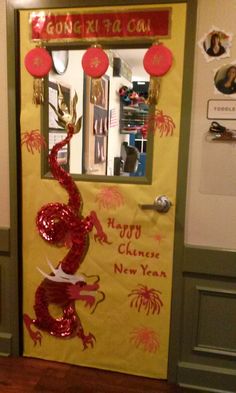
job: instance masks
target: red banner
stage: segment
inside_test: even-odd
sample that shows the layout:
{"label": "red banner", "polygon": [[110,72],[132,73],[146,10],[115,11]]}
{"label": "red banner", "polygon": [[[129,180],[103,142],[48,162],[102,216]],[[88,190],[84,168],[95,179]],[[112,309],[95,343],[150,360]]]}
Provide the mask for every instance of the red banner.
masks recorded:
{"label": "red banner", "polygon": [[54,14],[32,13],[30,18],[31,22],[32,30],[31,34],[33,39],[51,40],[52,39],[77,39],[110,38],[125,38],[145,37],[149,38],[158,37],[169,37],[171,8],[164,8],[162,9],[150,9],[143,11],[132,11],[115,13],[111,12],[107,13],[89,13],[57,15]]}

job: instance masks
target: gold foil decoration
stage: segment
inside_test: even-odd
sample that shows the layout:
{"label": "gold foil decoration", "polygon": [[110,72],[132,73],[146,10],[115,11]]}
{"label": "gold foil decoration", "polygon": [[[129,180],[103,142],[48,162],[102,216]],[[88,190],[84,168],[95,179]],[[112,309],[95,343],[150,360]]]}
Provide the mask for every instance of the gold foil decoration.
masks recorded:
{"label": "gold foil decoration", "polygon": [[160,91],[160,84],[161,78],[159,77],[155,77],[151,76],[150,79],[148,94],[148,104],[151,105],[157,105],[158,103]]}
{"label": "gold foil decoration", "polygon": [[42,78],[34,78],[33,83],[33,103],[36,105],[40,105],[44,103],[44,79]]}

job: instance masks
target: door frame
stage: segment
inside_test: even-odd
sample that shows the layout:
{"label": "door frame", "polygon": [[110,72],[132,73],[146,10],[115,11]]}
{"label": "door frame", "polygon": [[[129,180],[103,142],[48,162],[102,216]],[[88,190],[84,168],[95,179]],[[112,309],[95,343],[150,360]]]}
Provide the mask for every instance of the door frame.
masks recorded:
{"label": "door frame", "polygon": [[[236,384],[236,362],[235,337],[229,339],[226,344],[222,339],[227,327],[234,326],[236,321],[235,312],[236,301],[235,280],[236,274],[235,249],[228,249],[197,245],[185,244],[184,234],[185,222],[185,210],[187,202],[188,156],[190,134],[188,129],[185,135],[183,131],[180,137],[179,164],[177,187],[177,201],[174,248],[174,258],[172,292],[172,308],[168,376],[168,380],[188,389],[196,389],[196,391],[213,392],[234,392]],[[184,91],[183,107],[187,114],[182,118],[184,122],[182,130],[190,124],[192,96],[187,96],[186,85]],[[192,36],[193,48],[196,48],[196,26],[198,18],[197,14],[192,22],[194,26],[188,31]],[[188,66],[194,71],[194,53],[189,57]],[[190,91],[192,91],[192,77],[189,81]],[[200,30],[201,28],[201,21],[199,16]],[[227,311],[230,302],[232,306]]]}
{"label": "door frame", "polygon": [[[7,0],[7,45],[8,79],[9,136],[10,150],[10,176],[11,198],[10,202],[11,218],[11,251],[14,261],[14,274],[11,278],[11,287],[15,288],[14,296],[19,298],[17,303],[13,297],[12,307],[14,303],[14,329],[13,333],[16,343],[11,354],[18,355],[22,353],[22,335],[21,308],[22,289],[19,278],[22,270],[21,227],[20,211],[21,207],[21,189],[20,148],[20,97],[19,90],[20,82],[17,70],[19,63],[19,11],[30,9],[64,8],[90,6],[110,6],[110,0],[61,0],[23,0]],[[173,264],[174,268],[173,277],[172,308],[168,376],[168,380],[177,381],[177,366],[180,347],[174,338],[180,337],[180,319],[176,316],[181,307],[181,298],[174,295],[181,292],[181,277],[178,262],[182,257],[184,241],[184,223],[186,196],[188,153],[190,128],[194,49],[196,18],[197,0],[179,0],[175,1],[169,0],[118,0],[115,5],[129,5],[187,3],[187,16],[185,46],[184,66],[185,72],[183,84],[183,91],[181,121],[181,129],[179,151],[179,160],[175,230],[175,247]]]}
{"label": "door frame", "polygon": [[189,150],[192,102],[194,63],[195,41],[197,21],[197,0],[193,0],[189,2],[187,9],[187,17],[186,30],[188,34],[185,45],[185,57],[184,64],[185,76],[183,82],[183,90],[181,116],[178,166],[177,183],[176,206],[173,265],[172,295],[171,304],[171,321],[169,353],[168,376],[168,381],[173,382],[177,382],[178,378],[178,363],[180,358],[181,344],[181,328],[182,306],[182,283],[183,279],[182,274],[182,265],[184,258],[185,215],[186,207],[186,195],[187,187],[188,165]]}

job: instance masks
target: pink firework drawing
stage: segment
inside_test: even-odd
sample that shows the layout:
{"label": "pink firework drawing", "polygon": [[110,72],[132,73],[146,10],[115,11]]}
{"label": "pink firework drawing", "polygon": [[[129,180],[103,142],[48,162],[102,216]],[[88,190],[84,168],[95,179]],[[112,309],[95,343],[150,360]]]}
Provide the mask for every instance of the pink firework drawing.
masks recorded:
{"label": "pink firework drawing", "polygon": [[154,314],[159,314],[162,306],[163,306],[163,303],[160,297],[161,293],[161,292],[153,288],[148,289],[148,287],[144,285],[140,284],[136,287],[136,288],[132,290],[128,296],[129,297],[131,298],[130,307],[135,307],[138,311],[138,312],[142,311],[146,312],[146,315],[149,315],[149,313]]}
{"label": "pink firework drawing", "polygon": [[154,353],[160,348],[160,344],[158,335],[157,334],[153,329],[145,327],[137,327],[139,328],[134,328],[132,332],[130,334],[130,342],[136,346],[136,348],[140,348],[141,349],[145,352]]}
{"label": "pink firework drawing", "polygon": [[155,240],[160,243],[164,238],[165,240],[165,237],[160,234],[157,234],[153,236],[154,240]]}
{"label": "pink firework drawing", "polygon": [[114,186],[109,186],[111,187],[104,187],[98,194],[95,201],[99,204],[99,209],[103,208],[108,210],[111,209],[115,209],[124,205],[124,198],[118,188]]}
{"label": "pink firework drawing", "polygon": [[29,152],[33,154],[35,150],[39,152],[40,152],[43,147],[46,147],[46,142],[43,136],[41,135],[39,130],[37,129],[35,130],[27,131],[22,133],[21,140],[21,145],[23,145],[25,144],[28,151]]}
{"label": "pink firework drawing", "polygon": [[164,114],[163,111],[159,110],[156,110],[154,119],[155,123],[155,125],[159,130],[161,138],[163,135],[168,136],[168,135],[172,136],[173,135],[173,131],[175,127],[175,124],[173,120],[170,116]]}

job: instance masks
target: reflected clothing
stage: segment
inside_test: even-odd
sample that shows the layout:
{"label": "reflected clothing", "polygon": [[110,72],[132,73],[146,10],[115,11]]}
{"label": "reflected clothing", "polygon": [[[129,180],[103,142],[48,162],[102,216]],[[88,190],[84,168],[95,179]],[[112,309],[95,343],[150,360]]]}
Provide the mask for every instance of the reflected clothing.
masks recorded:
{"label": "reflected clothing", "polygon": [[215,53],[212,47],[208,48],[208,50],[206,52],[209,56],[216,57],[220,56],[225,53],[225,48],[221,45],[220,44],[219,49],[217,53]]}

